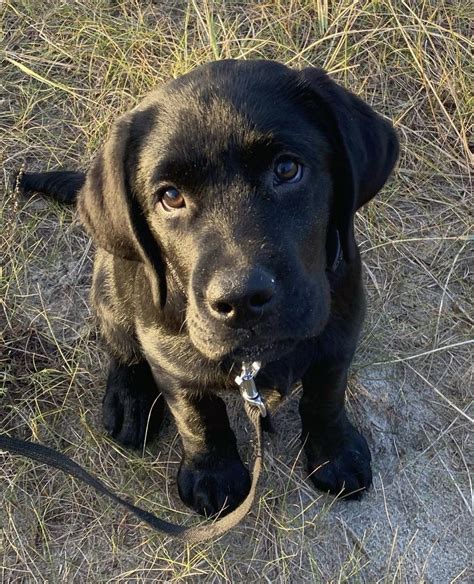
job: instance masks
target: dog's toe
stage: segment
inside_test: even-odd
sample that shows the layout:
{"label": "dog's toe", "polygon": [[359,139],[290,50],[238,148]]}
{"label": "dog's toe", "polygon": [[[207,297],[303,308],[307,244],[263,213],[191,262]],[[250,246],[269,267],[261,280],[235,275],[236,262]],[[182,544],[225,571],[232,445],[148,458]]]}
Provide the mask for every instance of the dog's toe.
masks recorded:
{"label": "dog's toe", "polygon": [[180,496],[184,503],[200,514],[209,517],[216,515],[225,515],[237,507],[249,492],[250,486],[250,477],[247,470],[239,459],[224,460],[211,458],[206,459],[206,463],[182,462],[178,475],[178,487]]}
{"label": "dog's toe", "polygon": [[362,495],[372,484],[371,457],[365,438],[352,426],[350,431],[345,438],[337,447],[324,445],[324,442],[311,445],[307,450],[307,454],[309,477],[315,487],[320,490],[331,493],[345,499],[359,499]]}
{"label": "dog's toe", "polygon": [[123,408],[115,392],[107,392],[104,397],[103,404],[103,421],[106,431],[113,436],[117,434],[122,425],[123,419]]}

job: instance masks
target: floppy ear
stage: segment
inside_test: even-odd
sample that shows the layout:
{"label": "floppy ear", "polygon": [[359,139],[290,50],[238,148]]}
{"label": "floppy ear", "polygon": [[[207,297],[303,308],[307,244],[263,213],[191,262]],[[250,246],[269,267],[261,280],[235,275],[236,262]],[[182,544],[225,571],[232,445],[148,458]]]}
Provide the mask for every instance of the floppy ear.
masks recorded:
{"label": "floppy ear", "polygon": [[166,299],[166,284],[164,263],[159,244],[154,237],[147,222],[145,214],[138,198],[131,188],[128,173],[128,163],[127,158],[131,156],[136,145],[131,138],[133,124],[138,113],[130,112],[120,118],[114,125],[107,142],[94,161],[86,177],[85,183],[78,195],[77,204],[80,218],[86,230],[98,246],[112,254],[125,259],[144,263],[151,278],[153,292],[155,301],[159,299],[162,307]]}
{"label": "floppy ear", "polygon": [[332,172],[335,194],[333,210],[333,220],[339,232],[344,256],[347,261],[353,260],[357,254],[353,222],[355,212],[377,194],[386,182],[397,160],[399,149],[397,136],[391,124],[380,116],[359,98],[330,79],[324,71],[316,68],[308,68],[301,71],[304,84],[311,92],[311,99],[319,123],[323,126],[332,145],[334,154]]}

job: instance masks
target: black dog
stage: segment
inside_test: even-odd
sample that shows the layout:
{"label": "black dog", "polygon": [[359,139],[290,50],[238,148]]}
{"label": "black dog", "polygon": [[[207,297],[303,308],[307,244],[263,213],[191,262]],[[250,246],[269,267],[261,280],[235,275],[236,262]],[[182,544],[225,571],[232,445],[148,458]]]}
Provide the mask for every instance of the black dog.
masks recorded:
{"label": "black dog", "polygon": [[312,68],[296,71],[271,61],[225,61],[207,64],[151,93],[141,104],[116,122],[108,141],[87,174],[68,172],[26,174],[20,183],[25,190],[43,191],[65,201],[77,200],[80,218],[97,245],[92,300],[112,359],[104,402],[104,422],[111,435],[124,444],[138,447],[143,441],[152,404],[148,437],[159,430],[164,400],[155,400],[161,391],[176,421],[185,450],[177,478],[181,499],[199,513],[209,514],[234,509],[249,491],[249,475],[239,456],[224,405],[215,390],[238,388],[233,381],[242,361],[257,359],[264,365],[256,380],[261,390],[277,388],[283,395],[297,379],[304,383],[300,409],[309,473],[316,488],[353,497],[371,485],[370,453],[365,440],[349,421],[344,408],[345,387],[364,313],[360,255],[354,237],[353,220],[356,210],[376,195],[387,179],[396,161],[399,143],[391,126],[362,101],[332,81],[322,70]]}

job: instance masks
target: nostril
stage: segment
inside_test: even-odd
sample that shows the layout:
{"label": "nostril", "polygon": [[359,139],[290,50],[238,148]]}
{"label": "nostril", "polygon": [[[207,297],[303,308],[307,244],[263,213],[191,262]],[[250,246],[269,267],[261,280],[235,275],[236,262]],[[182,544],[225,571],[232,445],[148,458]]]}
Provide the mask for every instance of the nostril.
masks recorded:
{"label": "nostril", "polygon": [[263,306],[269,302],[273,296],[273,290],[264,290],[253,294],[249,299],[249,304],[251,308],[259,308]]}
{"label": "nostril", "polygon": [[217,312],[224,315],[229,315],[233,310],[233,308],[231,304],[224,302],[219,302],[221,301],[213,303],[212,308]]}
{"label": "nostril", "polygon": [[263,269],[257,268],[247,272],[234,274],[233,272],[224,272],[216,274],[211,280],[206,291],[207,306],[214,317],[229,324],[236,325],[242,325],[254,318],[263,318],[265,312],[271,312],[277,292],[275,279]]}

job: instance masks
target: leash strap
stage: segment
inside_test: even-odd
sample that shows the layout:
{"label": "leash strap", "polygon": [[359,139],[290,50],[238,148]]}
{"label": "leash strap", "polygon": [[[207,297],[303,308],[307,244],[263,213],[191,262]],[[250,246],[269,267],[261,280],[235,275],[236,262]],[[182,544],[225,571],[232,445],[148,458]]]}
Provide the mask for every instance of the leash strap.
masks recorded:
{"label": "leash strap", "polygon": [[58,469],[92,487],[98,492],[106,496],[132,513],[156,531],[188,543],[195,543],[202,542],[219,537],[239,523],[245,516],[252,506],[255,498],[257,484],[262,470],[263,444],[261,416],[257,407],[245,403],[245,410],[255,430],[256,438],[251,487],[247,496],[238,507],[227,515],[209,524],[188,527],[168,522],[141,508],[132,504],[111,491],[105,484],[67,456],[49,447],[28,441],[10,437],[4,434],[0,434],[0,449],[25,457]]}

